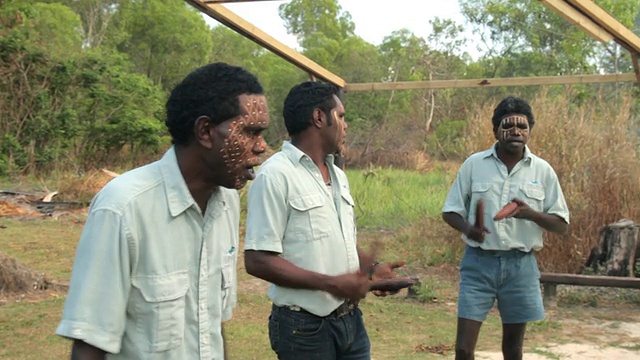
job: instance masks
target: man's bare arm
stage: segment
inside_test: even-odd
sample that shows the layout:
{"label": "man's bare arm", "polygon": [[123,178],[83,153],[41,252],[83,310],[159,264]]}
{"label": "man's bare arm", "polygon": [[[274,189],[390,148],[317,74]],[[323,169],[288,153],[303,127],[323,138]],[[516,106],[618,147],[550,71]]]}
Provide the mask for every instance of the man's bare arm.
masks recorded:
{"label": "man's bare arm", "polygon": [[100,349],[86,343],[80,340],[74,340],[73,342],[71,354],[71,360],[104,360],[106,357],[106,352]]}
{"label": "man's bare arm", "polygon": [[358,272],[332,276],[318,273],[301,268],[278,256],[278,254],[272,252],[252,250],[245,250],[244,255],[245,266],[247,273],[277,285],[290,288],[303,289],[319,290],[328,292],[338,297],[357,300],[365,297],[369,287],[369,281],[367,275],[358,271]]}

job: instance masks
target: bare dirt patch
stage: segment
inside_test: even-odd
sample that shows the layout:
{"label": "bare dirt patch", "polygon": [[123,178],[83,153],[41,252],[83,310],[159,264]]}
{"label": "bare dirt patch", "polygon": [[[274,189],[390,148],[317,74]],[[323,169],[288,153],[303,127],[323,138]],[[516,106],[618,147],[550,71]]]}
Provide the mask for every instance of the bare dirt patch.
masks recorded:
{"label": "bare dirt patch", "polygon": [[[523,360],[548,360],[552,359],[573,360],[588,360],[623,359],[627,360],[640,359],[640,352],[638,351],[612,347],[602,347],[590,344],[565,344],[559,345],[555,344],[547,347],[541,347],[536,349],[532,352],[524,353]],[[478,352],[475,359],[484,360],[503,360],[502,353],[498,352]]]}

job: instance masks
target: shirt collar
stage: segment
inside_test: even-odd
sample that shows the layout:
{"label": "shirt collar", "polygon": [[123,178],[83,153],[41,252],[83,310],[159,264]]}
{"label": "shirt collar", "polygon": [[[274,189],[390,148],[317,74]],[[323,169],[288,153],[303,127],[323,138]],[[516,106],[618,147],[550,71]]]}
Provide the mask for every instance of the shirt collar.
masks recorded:
{"label": "shirt collar", "polygon": [[165,154],[159,162],[160,167],[165,186],[165,192],[168,202],[170,212],[173,217],[175,217],[179,215],[187,209],[195,204],[195,201],[189,191],[178,165],[174,147],[172,146]]}
{"label": "shirt collar", "polygon": [[[491,148],[484,151],[483,158],[486,158],[492,156],[496,158],[497,159],[499,159],[497,152],[497,146],[498,142],[495,142]],[[525,162],[530,163],[532,158],[532,154],[528,146],[526,145],[525,144],[523,160],[525,160]]]}
{"label": "shirt collar", "polygon": [[[282,147],[282,152],[289,158],[292,163],[296,164],[301,162],[303,158],[307,157],[310,161],[311,159],[309,156],[294,145],[289,141],[284,141]],[[325,158],[328,164],[333,164],[334,159],[333,155],[329,154]]]}
{"label": "shirt collar", "polygon": [[[190,207],[197,206],[195,201],[192,196],[183,177],[178,164],[174,146],[172,146],[165,154],[159,162],[161,171],[165,186],[165,192],[171,215],[175,217],[181,214]],[[220,212],[222,208],[226,208],[226,198],[224,192],[221,187],[208,199],[207,211],[212,217],[216,217]]]}

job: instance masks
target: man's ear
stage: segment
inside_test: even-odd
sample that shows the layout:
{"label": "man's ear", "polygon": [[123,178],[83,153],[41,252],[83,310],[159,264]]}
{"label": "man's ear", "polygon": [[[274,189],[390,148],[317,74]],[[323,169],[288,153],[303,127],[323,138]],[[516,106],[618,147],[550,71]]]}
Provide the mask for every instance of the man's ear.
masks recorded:
{"label": "man's ear", "polygon": [[195,141],[205,148],[209,149],[213,148],[214,139],[213,138],[213,134],[215,125],[208,116],[200,116],[195,120],[193,129]]}
{"label": "man's ear", "polygon": [[323,111],[322,112],[319,108],[315,108],[312,113],[312,119],[313,125],[317,127],[317,128],[321,128],[325,126],[326,124],[326,116]]}

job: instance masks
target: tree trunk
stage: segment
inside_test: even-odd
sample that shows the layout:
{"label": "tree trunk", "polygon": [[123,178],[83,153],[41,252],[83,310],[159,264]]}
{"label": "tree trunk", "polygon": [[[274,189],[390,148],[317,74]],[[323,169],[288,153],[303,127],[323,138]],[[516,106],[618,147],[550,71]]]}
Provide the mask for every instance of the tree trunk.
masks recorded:
{"label": "tree trunk", "polygon": [[622,219],[615,223],[604,226],[601,230],[598,246],[594,247],[586,264],[587,267],[591,267],[597,274],[600,267],[604,265],[604,273],[609,276],[629,276],[634,277],[636,270],[636,261],[640,256],[638,245],[638,241],[640,225],[636,224],[632,221],[627,219]]}

